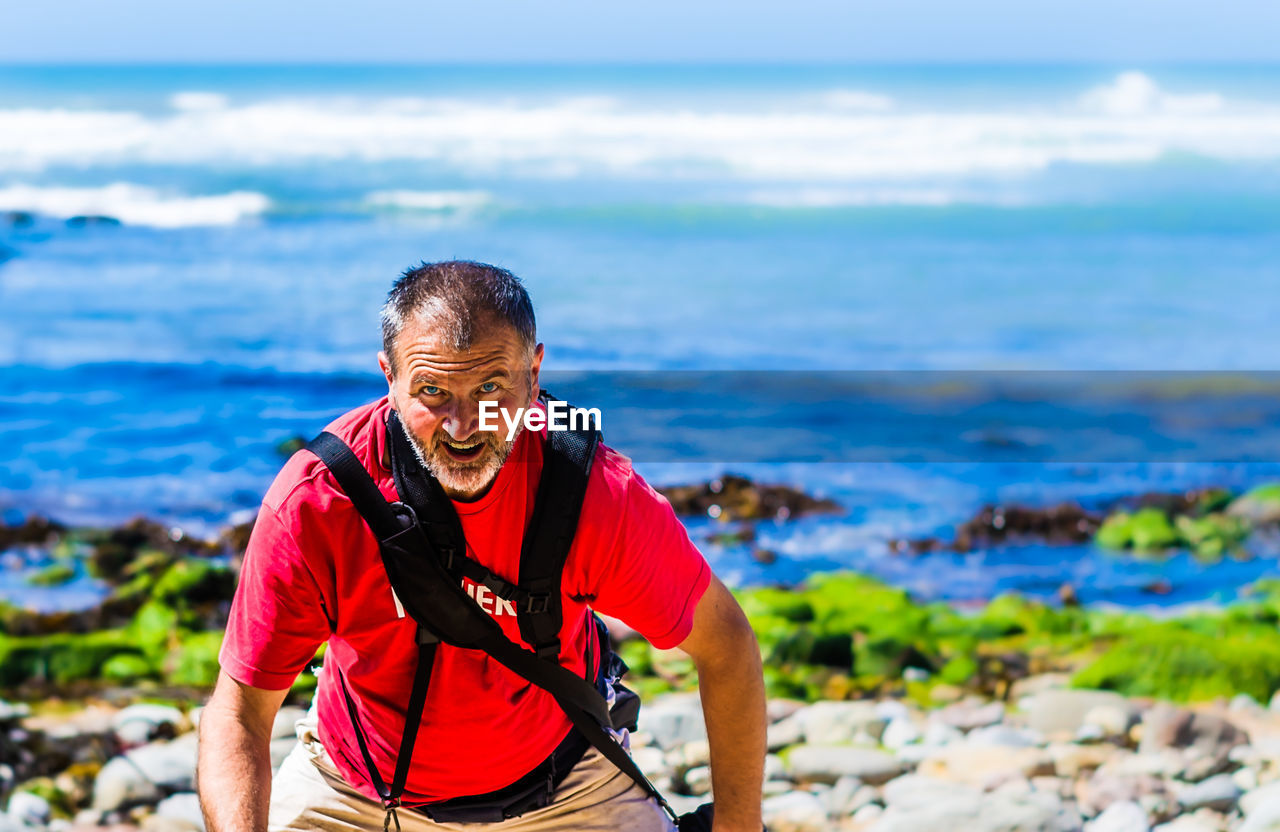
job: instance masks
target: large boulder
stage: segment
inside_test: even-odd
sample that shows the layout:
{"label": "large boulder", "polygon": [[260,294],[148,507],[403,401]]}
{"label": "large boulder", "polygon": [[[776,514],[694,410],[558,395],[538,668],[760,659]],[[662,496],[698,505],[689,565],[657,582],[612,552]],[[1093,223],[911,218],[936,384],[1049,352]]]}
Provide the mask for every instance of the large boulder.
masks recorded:
{"label": "large boulder", "polygon": [[1129,801],[1121,801],[1111,805],[1085,827],[1086,832],[1149,832],[1150,827],[1146,813],[1137,803]]}
{"label": "large boulder", "polygon": [[976,792],[936,793],[936,799],[916,803],[908,808],[891,804],[879,818],[868,827],[868,832],[1010,832],[1079,832],[1080,819],[1077,813],[1063,806],[1061,800],[1054,795],[1044,792],[1010,795],[996,793],[983,795]]}
{"label": "large boulder", "polygon": [[920,774],[980,788],[992,788],[1011,779],[1026,778],[1055,774],[1054,760],[1045,749],[1032,747],[1024,748],[1013,748],[997,746],[973,746],[966,743],[942,747],[921,761],[918,768]]}
{"label": "large boulder", "polygon": [[765,823],[771,832],[824,832],[828,828],[826,808],[822,800],[808,792],[794,791],[765,799],[762,805],[762,811]]}
{"label": "large boulder", "polygon": [[171,741],[156,742],[133,749],[109,761],[98,774],[94,784],[92,808],[100,812],[112,811],[134,805],[158,801],[167,793],[193,790],[197,755],[196,734],[192,731]]}
{"label": "large boulder", "polygon": [[1054,690],[1045,690],[1028,697],[1021,703],[1026,715],[1028,727],[1045,735],[1062,734],[1075,735],[1094,710],[1101,707],[1116,708],[1128,714],[1137,710],[1126,698],[1114,692],[1094,690],[1058,689]]}
{"label": "large boulder", "polygon": [[796,713],[807,744],[834,745],[847,744],[862,737],[875,742],[882,734],[887,721],[874,702],[858,701],[820,701]]}
{"label": "large boulder", "polygon": [[787,765],[792,779],[803,781],[834,783],[842,776],[856,777],[866,783],[877,785],[893,779],[905,770],[905,764],[891,754],[878,750],[845,746],[800,745],[791,749],[787,758]]}
{"label": "large boulder", "polygon": [[665,750],[677,747],[696,740],[705,740],[707,735],[699,697],[696,693],[667,695],[642,707],[637,730],[649,734],[659,746]]}

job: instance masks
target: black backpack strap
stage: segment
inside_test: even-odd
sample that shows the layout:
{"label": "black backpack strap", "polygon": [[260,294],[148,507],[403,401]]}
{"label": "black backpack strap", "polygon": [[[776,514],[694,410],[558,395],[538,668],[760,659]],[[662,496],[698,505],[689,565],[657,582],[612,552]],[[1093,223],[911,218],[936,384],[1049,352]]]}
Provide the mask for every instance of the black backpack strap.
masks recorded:
{"label": "black backpack strap", "polygon": [[401,519],[387,501],[364,465],[344,441],[328,431],[323,431],[305,446],[326,465],[371,530],[379,541],[389,539],[404,529]]}
{"label": "black backpack strap", "polygon": [[[406,712],[406,719],[391,785],[387,785],[373,760],[363,731],[360,725],[354,700],[339,669],[338,677],[361,753],[372,782],[388,812],[384,822],[384,831],[394,817],[398,831],[401,825],[393,810],[400,805],[424,708],[439,640],[430,630],[418,622],[416,641],[418,653],[414,679]],[[397,512],[396,506],[388,503],[367,470],[344,441],[332,433],[322,432],[307,446],[329,469],[382,546],[383,542],[399,535],[412,515]]]}
{"label": "black backpack strap", "polygon": [[[563,618],[561,584],[562,574],[575,535],[600,434],[598,430],[588,427],[569,431],[548,431],[548,441],[544,444],[543,467],[537,491],[534,512],[523,540],[518,583],[529,596],[516,609],[522,639],[533,647],[540,658],[557,662],[561,645],[559,637]],[[549,394],[543,394],[548,402],[557,400]]]}

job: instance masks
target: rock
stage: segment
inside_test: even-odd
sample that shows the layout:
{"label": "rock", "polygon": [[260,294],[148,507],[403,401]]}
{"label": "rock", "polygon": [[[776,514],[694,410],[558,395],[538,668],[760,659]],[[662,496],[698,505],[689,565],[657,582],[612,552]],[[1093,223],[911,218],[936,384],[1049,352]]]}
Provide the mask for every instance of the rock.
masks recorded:
{"label": "rock", "polygon": [[792,745],[798,744],[804,741],[804,729],[799,712],[767,726],[767,746],[770,751],[776,751]]}
{"label": "rock", "polygon": [[766,754],[764,762],[764,776],[765,780],[782,779],[786,779],[786,770],[785,765],[781,758],[775,754]]}
{"label": "rock", "polygon": [[866,783],[877,785],[893,779],[903,772],[905,764],[892,755],[878,750],[850,747],[810,745],[801,745],[791,749],[788,758],[788,766],[791,777],[796,780],[833,783],[843,776],[855,777]]}
{"label": "rock", "polygon": [[1080,743],[1098,743],[1104,741],[1108,736],[1104,729],[1097,725],[1086,723],[1080,727],[1075,736],[1075,740]]}
{"label": "rock", "polygon": [[1023,701],[1021,705],[1025,712],[1028,727],[1044,735],[1065,734],[1074,735],[1086,721],[1086,717],[1092,714],[1096,708],[1109,707],[1131,714],[1135,709],[1122,695],[1108,691],[1060,689],[1041,691]]}
{"label": "rock", "polygon": [[139,746],[161,736],[173,737],[184,721],[184,714],[176,708],[157,704],[136,704],[127,707],[116,713],[112,720],[112,728],[119,742],[126,747]]}
{"label": "rock", "polygon": [[807,703],[798,700],[788,699],[769,699],[766,708],[767,718],[770,724],[777,722],[791,716],[807,707]]}
{"label": "rock", "polygon": [[946,803],[956,804],[980,800],[982,795],[980,789],[960,783],[916,774],[906,774],[885,784],[882,790],[883,798],[886,805],[895,809],[907,811],[931,805]]}
{"label": "rock", "polygon": [[1280,483],[1270,483],[1255,488],[1231,502],[1225,510],[1229,516],[1241,518],[1254,526],[1274,525],[1280,522]]}
{"label": "rock", "polygon": [[829,811],[833,816],[848,817],[867,805],[875,803],[880,800],[879,790],[873,786],[863,784],[855,778],[841,778],[835,785],[827,798]]}
{"label": "rock", "polygon": [[765,780],[763,784],[762,793],[763,797],[769,797],[789,793],[795,790],[795,786],[789,780],[781,779]]}
{"label": "rock", "polygon": [[927,724],[922,742],[926,746],[933,748],[946,746],[954,743],[963,741],[964,735],[961,731],[953,726],[938,722],[931,721]]}
{"label": "rock", "polygon": [[31,516],[19,524],[13,526],[0,524],[0,551],[16,546],[45,544],[57,538],[66,531],[66,527],[56,522],[40,516]]}
{"label": "rock", "polygon": [[[124,753],[125,762],[141,777],[167,791],[192,791],[196,782],[196,733],[185,733],[176,740],[154,742]],[[96,781],[93,787],[93,804],[99,805]],[[102,768],[103,772],[121,758],[115,758]]]}
{"label": "rock", "polygon": [[881,737],[881,743],[887,748],[894,750],[900,749],[906,746],[920,741],[923,736],[921,732],[909,718],[901,717],[895,717],[888,722]]}
{"label": "rock", "polygon": [[181,821],[185,821],[200,832],[204,832],[205,828],[204,820],[197,794],[190,791],[173,795],[161,801],[155,808],[155,816],[175,819]]}
{"label": "rock", "polygon": [[698,766],[688,770],[684,775],[684,781],[688,794],[700,796],[709,794],[711,790],[711,773],[708,766]]}
{"label": "rock", "polygon": [[1020,797],[1011,797],[995,794],[983,796],[963,796],[925,803],[909,810],[891,807],[869,828],[873,832],[987,832],[1073,832],[1081,827],[1078,816],[1062,807],[1055,797],[1032,794]]}
{"label": "rock", "polygon": [[827,828],[827,811],[821,800],[812,794],[796,791],[766,799],[762,804],[763,820],[771,832],[824,832]]}
{"label": "rock", "polygon": [[1192,815],[1181,815],[1175,818],[1170,822],[1153,827],[1152,832],[1224,832],[1227,828],[1226,820],[1221,816],[1203,810]]}
{"label": "rock", "polygon": [[705,740],[707,736],[698,693],[686,694],[670,694],[652,703],[648,703],[641,710],[638,729],[652,736],[657,744],[664,749],[673,748],[693,740]]}
{"label": "rock", "polygon": [[7,812],[9,817],[27,826],[43,826],[49,823],[51,816],[51,806],[45,798],[30,792],[20,791],[10,796]]}
{"label": "rock", "polygon": [[1234,747],[1248,742],[1247,735],[1227,720],[1217,715],[1180,709],[1161,702],[1144,714],[1142,738],[1139,744],[1139,752],[1143,753],[1167,748],[1192,750],[1207,762],[1201,764],[1201,773],[1205,776],[1221,769],[1228,763],[1230,750]]}
{"label": "rock", "polygon": [[296,722],[305,717],[307,713],[305,709],[294,706],[283,706],[277,713],[274,719],[271,737],[275,739],[287,737],[296,737]]}
{"label": "rock", "polygon": [[1113,756],[1114,750],[1108,747],[1094,746],[1083,746],[1071,743],[1053,743],[1047,749],[1053,761],[1057,775],[1062,777],[1075,778],[1082,774],[1096,770]]}
{"label": "rock", "polygon": [[728,474],[704,484],[666,487],[657,489],[668,499],[677,514],[688,516],[705,516],[720,520],[789,519],[811,514],[841,512],[841,505],[831,500],[814,498],[798,490],[782,485],[759,485],[742,476]]}
{"label": "rock", "polygon": [[[0,832],[33,832],[33,828],[24,825],[15,819],[4,813],[0,813]],[[35,830],[39,830],[38,826]]]}
{"label": "rock", "polygon": [[1114,804],[1130,802],[1136,804],[1148,797],[1155,796],[1164,801],[1168,788],[1165,781],[1159,777],[1148,775],[1116,776],[1099,769],[1090,779],[1077,781],[1075,790],[1078,805],[1085,814],[1099,814]]}
{"label": "rock", "polygon": [[1010,688],[1010,700],[1019,703],[1019,708],[1025,710],[1026,706],[1024,701],[1037,694],[1051,690],[1066,689],[1070,687],[1071,674],[1061,673],[1040,673],[1016,680]]}
{"label": "rock", "polygon": [[852,742],[862,734],[878,739],[883,732],[886,720],[877,713],[876,705],[871,702],[844,702],[820,701],[797,713],[804,736],[804,742],[813,745],[837,745]]}
{"label": "rock", "polygon": [[153,783],[128,760],[123,757],[116,757],[109,761],[100,771],[95,779],[91,808],[98,813],[110,812],[138,804],[159,801],[163,796],[159,788]]}
{"label": "rock", "polygon": [[1248,714],[1256,714],[1260,713],[1264,710],[1261,704],[1247,693],[1239,693],[1231,699],[1228,705],[1228,710],[1232,712]]}
{"label": "rock", "polygon": [[1280,832],[1280,798],[1273,794],[1266,799],[1255,803],[1245,810],[1244,822],[1237,828],[1235,832]]}
{"label": "rock", "polygon": [[1085,832],[1151,832],[1146,813],[1137,803],[1129,801],[1123,801],[1112,804],[1091,822],[1085,825]]}
{"label": "rock", "polygon": [[1258,774],[1257,770],[1250,768],[1241,768],[1230,775],[1235,783],[1242,793],[1250,791],[1258,788],[1259,784]]}
{"label": "rock", "polygon": [[1280,817],[1280,781],[1274,781],[1249,792],[1241,796],[1239,800],[1239,806],[1242,812],[1247,816],[1254,814],[1267,804],[1275,805],[1277,812],[1277,816]]}
{"label": "rock", "polygon": [[880,819],[884,812],[883,808],[876,804],[868,804],[857,810],[853,815],[851,819],[856,829],[862,829],[866,828]]}
{"label": "rock", "polygon": [[1242,792],[1230,774],[1220,774],[1185,788],[1177,795],[1178,801],[1186,812],[1202,808],[1207,808],[1226,813],[1234,808]]}
{"label": "rock", "polygon": [[667,770],[664,754],[660,749],[652,746],[632,747],[631,752],[632,759],[645,775],[651,779],[655,779]]}
{"label": "rock", "polygon": [[973,730],[966,736],[965,743],[972,746],[987,747],[1023,748],[1037,746],[1043,744],[1043,738],[1032,731],[1010,727],[1005,725],[993,725]]}
{"label": "rock", "polygon": [[920,774],[966,784],[985,789],[992,788],[1012,778],[1027,778],[1055,774],[1054,763],[1047,751],[1039,748],[978,747],[961,744],[940,749],[920,762],[917,770]]}
{"label": "rock", "polygon": [[1280,804],[1268,803],[1259,807],[1256,811],[1245,816],[1244,821],[1236,830],[1236,832],[1280,832]]}
{"label": "rock", "polygon": [[709,742],[705,740],[697,740],[685,744],[679,751],[682,765],[686,768],[709,765],[710,749]]}
{"label": "rock", "polygon": [[950,705],[932,714],[930,718],[964,731],[997,724],[1004,718],[1005,708],[1002,702],[992,702],[980,705],[966,701]]}
{"label": "rock", "polygon": [[1075,503],[1062,503],[1051,507],[1002,506],[988,505],[983,507],[976,516],[957,528],[952,548],[960,552],[1011,541],[1041,540],[1053,544],[1085,543],[1092,539],[1101,522],[1101,517],[1086,511]]}
{"label": "rock", "polygon": [[1082,729],[1092,726],[1098,728],[1103,737],[1126,737],[1138,714],[1137,709],[1126,703],[1122,704],[1107,704],[1097,705],[1089,709],[1082,719]]}
{"label": "rock", "polygon": [[899,700],[888,699],[875,703],[875,712],[877,716],[887,722],[890,722],[895,719],[910,719],[912,716],[912,710]]}

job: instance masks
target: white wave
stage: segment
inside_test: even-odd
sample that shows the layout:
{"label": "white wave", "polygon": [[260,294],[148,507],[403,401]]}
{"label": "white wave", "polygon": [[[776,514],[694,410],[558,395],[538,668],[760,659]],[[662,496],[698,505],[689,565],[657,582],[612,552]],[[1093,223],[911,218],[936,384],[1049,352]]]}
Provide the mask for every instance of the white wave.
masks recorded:
{"label": "white wave", "polygon": [[194,226],[229,225],[247,217],[260,214],[269,208],[270,202],[266,196],[253,192],[240,191],[210,196],[187,196],[170,194],[151,188],[128,183],[117,183],[97,188],[49,187],[14,185],[0,189],[0,210],[25,211],[58,218],[66,218],[81,215],[97,215],[113,217],[124,223],[162,228],[174,228]]}
{"label": "white wave", "polygon": [[186,91],[177,93],[170,97],[169,102],[173,109],[185,111],[203,111],[225,109],[228,105],[230,100],[224,95],[219,93],[198,91]]}
{"label": "white wave", "polygon": [[1126,72],[1109,85],[1051,107],[979,112],[916,110],[854,92],[794,99],[784,112],[772,98],[753,107],[709,108],[673,96],[665,103],[626,102],[606,97],[530,101],[451,98],[337,99],[283,99],[214,107],[212,99],[184,99],[186,107],[153,115],[103,110],[25,109],[0,110],[0,172],[36,171],[59,165],[83,167],[126,164],[271,166],[355,161],[366,162],[410,161],[469,175],[544,178],[610,175],[624,177],[697,177],[829,187],[850,182],[882,182],[941,177],[1024,174],[1062,163],[1109,164],[1147,162],[1176,151],[1221,159],[1280,159],[1280,109],[1260,105],[1228,104],[1213,94],[1182,95],[1165,92],[1148,77]]}
{"label": "white wave", "polygon": [[773,207],[796,208],[821,208],[894,205],[913,206],[946,206],[961,202],[979,201],[951,191],[939,189],[839,189],[809,188],[756,190],[747,194],[745,199],[748,203]]}
{"label": "white wave", "polygon": [[491,200],[488,192],[450,190],[436,191],[388,190],[372,192],[365,197],[365,204],[376,207],[441,212],[474,210],[484,206]]}
{"label": "white wave", "polygon": [[1152,78],[1141,72],[1132,71],[1121,73],[1111,83],[1091,89],[1081,96],[1080,102],[1085,108],[1116,116],[1134,116],[1156,114],[1183,114],[1190,115],[1214,113],[1221,110],[1225,103],[1223,97],[1216,93],[1174,94],[1164,91]]}

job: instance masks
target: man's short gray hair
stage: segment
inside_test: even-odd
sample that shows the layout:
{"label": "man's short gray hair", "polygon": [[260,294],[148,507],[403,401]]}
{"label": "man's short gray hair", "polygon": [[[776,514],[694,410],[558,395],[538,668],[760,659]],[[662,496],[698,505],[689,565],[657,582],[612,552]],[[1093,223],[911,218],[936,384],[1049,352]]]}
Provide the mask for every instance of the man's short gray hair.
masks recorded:
{"label": "man's short gray hair", "polygon": [[383,349],[390,361],[393,373],[399,371],[395,343],[407,322],[416,318],[430,323],[441,332],[447,345],[457,351],[467,351],[485,326],[497,323],[511,326],[531,357],[536,346],[536,326],[532,303],[520,280],[508,270],[479,262],[455,260],[421,264],[405,271],[393,286],[381,311]]}

